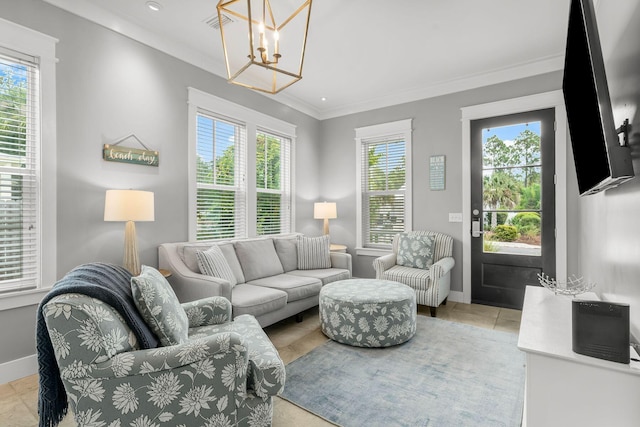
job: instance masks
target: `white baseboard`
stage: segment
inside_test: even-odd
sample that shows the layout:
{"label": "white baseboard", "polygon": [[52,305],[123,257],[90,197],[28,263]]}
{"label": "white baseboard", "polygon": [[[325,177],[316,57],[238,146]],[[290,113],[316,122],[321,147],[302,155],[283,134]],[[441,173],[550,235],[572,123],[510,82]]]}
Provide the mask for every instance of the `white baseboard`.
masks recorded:
{"label": "white baseboard", "polygon": [[0,384],[4,384],[31,375],[36,374],[38,370],[37,357],[35,354],[0,364]]}
{"label": "white baseboard", "polygon": [[450,301],[462,303],[464,302],[463,293],[464,292],[456,291],[450,291],[447,300]]}

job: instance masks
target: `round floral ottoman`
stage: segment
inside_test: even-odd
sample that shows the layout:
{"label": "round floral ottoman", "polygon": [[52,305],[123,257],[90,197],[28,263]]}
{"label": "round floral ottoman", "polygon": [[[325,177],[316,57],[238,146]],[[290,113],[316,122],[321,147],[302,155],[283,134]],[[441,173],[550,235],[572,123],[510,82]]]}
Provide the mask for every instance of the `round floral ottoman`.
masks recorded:
{"label": "round floral ottoman", "polygon": [[415,291],[408,286],[394,281],[371,279],[349,279],[330,283],[322,287],[319,296],[319,313],[322,331],[327,336],[333,340],[345,344],[362,347],[386,347],[404,343],[414,336],[416,329],[416,317],[417,313]]}

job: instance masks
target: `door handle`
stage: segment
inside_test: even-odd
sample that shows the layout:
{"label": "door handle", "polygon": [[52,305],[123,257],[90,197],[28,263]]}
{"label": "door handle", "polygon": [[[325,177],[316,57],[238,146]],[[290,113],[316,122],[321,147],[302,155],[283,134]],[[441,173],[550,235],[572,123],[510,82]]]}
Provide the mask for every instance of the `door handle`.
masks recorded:
{"label": "door handle", "polygon": [[473,221],[472,219],[472,224],[471,233],[472,237],[476,238],[480,237],[483,233],[483,232],[480,228],[480,220],[478,219],[474,219]]}

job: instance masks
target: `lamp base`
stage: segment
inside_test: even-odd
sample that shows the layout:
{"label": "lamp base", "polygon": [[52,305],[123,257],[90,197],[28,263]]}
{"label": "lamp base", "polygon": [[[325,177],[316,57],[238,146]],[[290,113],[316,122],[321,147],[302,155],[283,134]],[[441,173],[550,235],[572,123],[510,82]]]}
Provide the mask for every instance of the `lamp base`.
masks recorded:
{"label": "lamp base", "polygon": [[328,218],[324,218],[323,233],[324,235],[328,235],[329,233],[329,220]]}
{"label": "lamp base", "polygon": [[127,221],[125,228],[124,254],[123,265],[133,276],[137,276],[141,273],[141,268],[138,254],[135,224],[133,221]]}

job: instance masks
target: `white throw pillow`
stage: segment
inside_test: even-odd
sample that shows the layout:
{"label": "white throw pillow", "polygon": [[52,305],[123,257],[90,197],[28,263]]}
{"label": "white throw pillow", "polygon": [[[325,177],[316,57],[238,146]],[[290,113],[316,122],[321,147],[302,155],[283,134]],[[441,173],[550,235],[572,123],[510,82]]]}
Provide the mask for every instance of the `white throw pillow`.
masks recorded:
{"label": "white throw pillow", "polygon": [[297,257],[298,269],[302,270],[317,269],[331,268],[330,249],[330,240],[329,235],[325,235],[318,237],[312,237],[298,236],[297,245]]}
{"label": "white throw pillow", "polygon": [[237,280],[221,249],[215,244],[213,246],[205,251],[200,251],[196,252],[199,269],[202,274],[223,279],[229,281],[232,287],[237,284]]}

